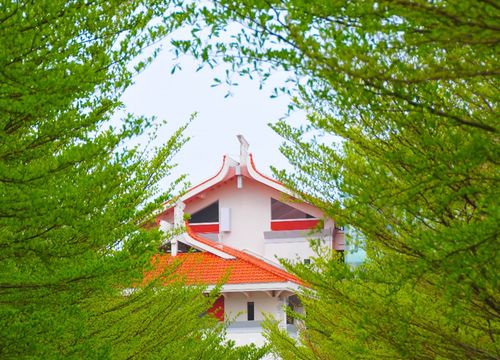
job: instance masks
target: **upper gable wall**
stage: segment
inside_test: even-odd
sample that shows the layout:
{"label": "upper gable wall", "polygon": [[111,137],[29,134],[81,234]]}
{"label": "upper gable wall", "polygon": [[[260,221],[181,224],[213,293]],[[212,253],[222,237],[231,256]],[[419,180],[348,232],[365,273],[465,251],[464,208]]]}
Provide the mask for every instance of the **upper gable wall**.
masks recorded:
{"label": "upper gable wall", "polygon": [[[247,177],[243,177],[243,187],[238,190],[237,185],[236,176],[205,191],[186,202],[185,213],[192,214],[200,210],[218,200],[220,208],[231,208],[231,232],[221,233],[220,237],[223,243],[236,248],[249,250],[262,255],[264,254],[264,231],[271,231],[271,197],[285,202],[285,196],[277,190],[269,187]],[[315,217],[321,218],[322,214],[320,210],[308,204],[302,203],[289,203],[291,206],[310,214]]]}

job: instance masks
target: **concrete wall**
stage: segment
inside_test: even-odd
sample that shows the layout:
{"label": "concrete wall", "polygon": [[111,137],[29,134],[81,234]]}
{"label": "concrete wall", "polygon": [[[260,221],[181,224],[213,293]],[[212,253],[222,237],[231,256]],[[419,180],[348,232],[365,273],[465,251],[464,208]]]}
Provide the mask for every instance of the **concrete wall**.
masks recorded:
{"label": "concrete wall", "polygon": [[272,297],[265,292],[247,292],[248,298],[245,294],[236,292],[234,293],[224,293],[225,301],[225,319],[227,320],[239,322],[248,322],[247,317],[247,302],[253,301],[254,305],[255,321],[261,321],[265,319],[263,313],[272,314],[276,319],[280,319],[283,315],[282,307],[283,303],[279,298]]}
{"label": "concrete wall", "polygon": [[[237,188],[236,178],[231,179],[220,185],[203,193],[202,195],[186,203],[185,213],[194,213],[218,200],[220,208],[231,208],[231,231],[221,233],[220,238],[224,244],[240,249],[247,249],[258,254],[264,255],[265,251],[265,245],[263,231],[270,231],[271,219],[271,196],[282,201],[282,195],[277,191],[244,176],[243,181],[243,187],[240,189]],[[312,206],[307,204],[294,203],[293,206],[314,216],[321,217],[321,212]]]}
{"label": "concrete wall", "polygon": [[[264,346],[266,341],[262,333],[261,323],[264,318],[263,313],[272,314],[276,320],[280,321],[282,328],[287,330],[288,334],[297,339],[297,327],[294,325],[286,325],[285,320],[285,314],[283,309],[286,303],[286,296],[291,295],[291,292],[281,293],[279,297],[271,297],[267,292],[254,292],[246,292],[247,296],[242,293],[224,293],[225,303],[226,319],[233,320],[227,331],[227,338],[234,341],[237,346],[247,345],[252,343],[258,346]],[[248,321],[246,311],[247,301],[253,301],[255,305],[255,321]],[[269,354],[265,359],[277,359]],[[300,313],[302,308],[296,308]]]}
{"label": "concrete wall", "polygon": [[264,232],[265,242],[264,256],[269,259],[287,259],[301,262],[305,259],[317,256],[317,255],[311,246],[311,240],[318,241],[321,248],[326,248],[331,249],[332,245],[332,229],[325,229],[321,232],[312,234],[308,230],[288,231],[280,231]]}
{"label": "concrete wall", "polygon": [[333,248],[337,250],[344,250],[346,249],[345,242],[345,234],[343,230],[335,229],[334,233],[333,244],[334,242]]}
{"label": "concrete wall", "polygon": [[[317,256],[310,246],[309,240],[305,239],[300,239],[298,242],[297,239],[292,239],[292,241],[284,241],[278,242],[266,243],[265,248],[264,256],[269,259],[290,259],[288,260],[303,262],[304,259],[311,258]],[[323,246],[327,246],[327,243],[323,242]]]}
{"label": "concrete wall", "polygon": [[251,328],[242,329],[235,327],[230,327],[227,332],[227,340],[233,340],[237,346],[241,346],[245,345],[254,344],[260,347],[266,344],[266,340],[262,334],[262,329],[258,323],[256,326]]}
{"label": "concrete wall", "polygon": [[[243,187],[238,190],[236,178],[230,179],[186,201],[185,213],[192,214],[219,200],[219,208],[230,208],[230,231],[207,235],[210,239],[220,241],[224,244],[262,256],[273,262],[277,262],[276,257],[299,261],[316,255],[309,245],[309,239],[319,237],[323,240],[321,245],[339,250],[344,249],[344,234],[336,229],[333,221],[329,220],[324,223],[325,228],[321,234],[311,235],[308,230],[280,231],[271,231],[271,197],[282,201],[286,200],[280,192],[247,177],[243,177]],[[308,204],[300,203],[288,203],[292,206],[321,219],[322,214],[320,210]],[[173,222],[173,218],[170,212],[163,217],[169,222]]]}

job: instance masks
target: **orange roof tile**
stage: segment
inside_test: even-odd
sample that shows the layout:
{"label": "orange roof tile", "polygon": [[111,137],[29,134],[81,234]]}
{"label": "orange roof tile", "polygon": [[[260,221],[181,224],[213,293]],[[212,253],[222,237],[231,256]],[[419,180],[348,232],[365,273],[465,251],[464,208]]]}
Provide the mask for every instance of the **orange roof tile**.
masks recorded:
{"label": "orange roof tile", "polygon": [[283,279],[282,281],[292,281],[302,285],[302,281],[295,276],[260,259],[256,257],[239,250],[233,248],[226,245],[219,244],[211,240],[207,239],[203,237],[198,234],[194,233],[187,223],[186,224],[187,232],[191,237],[212,247],[216,249],[224,252],[235,257],[240,260],[245,261],[259,268],[264,271],[270,272]]}
{"label": "orange roof tile", "polygon": [[286,282],[291,281],[298,284],[303,284],[298,278],[283,270],[269,264],[264,261],[246,253],[227,246],[216,243],[195,233],[187,226],[187,230],[189,235],[196,240],[235,257],[232,259],[224,259],[209,252],[191,253],[182,253],[173,258],[170,254],[163,254],[155,256],[153,262],[155,269],[145,276],[147,278],[156,277],[161,275],[168,265],[173,264],[177,264],[176,275],[180,277],[188,284],[193,284],[214,285],[220,282],[227,284],[246,284],[257,283]]}
{"label": "orange roof tile", "polygon": [[188,284],[214,285],[225,280],[226,284],[258,283],[279,282],[287,282],[284,278],[262,269],[248,262],[241,259],[233,259],[227,260],[207,252],[202,252],[198,253],[188,253],[178,254],[176,258],[166,254],[157,256],[155,261],[156,268],[154,273],[158,274],[169,265],[179,260],[179,266],[176,270],[176,274],[184,280]]}

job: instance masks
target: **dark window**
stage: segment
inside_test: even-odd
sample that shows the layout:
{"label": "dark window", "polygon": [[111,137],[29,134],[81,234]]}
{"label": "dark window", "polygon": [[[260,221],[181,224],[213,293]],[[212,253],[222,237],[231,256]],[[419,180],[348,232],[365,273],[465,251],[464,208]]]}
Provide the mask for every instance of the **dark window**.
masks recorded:
{"label": "dark window", "polygon": [[303,261],[303,263],[307,265],[310,264],[311,264],[311,259],[307,258],[306,257]]}
{"label": "dark window", "polygon": [[198,252],[200,251],[188,245],[181,242],[178,242],[178,252],[181,253],[189,253]]}
{"label": "dark window", "polygon": [[253,321],[254,319],[254,302],[247,302],[247,317],[248,321]]}
{"label": "dark window", "polygon": [[219,222],[219,204],[217,200],[216,202],[206,207],[191,215],[189,222],[194,224],[197,223],[210,223]]}
{"label": "dark window", "polygon": [[313,216],[284,203],[281,202],[271,197],[271,220],[300,219],[314,218]]}
{"label": "dark window", "polygon": [[[201,252],[195,248],[181,242],[178,242],[178,253],[190,253]],[[168,242],[167,242],[160,246],[160,251],[167,253],[171,253],[171,244],[169,240]]]}

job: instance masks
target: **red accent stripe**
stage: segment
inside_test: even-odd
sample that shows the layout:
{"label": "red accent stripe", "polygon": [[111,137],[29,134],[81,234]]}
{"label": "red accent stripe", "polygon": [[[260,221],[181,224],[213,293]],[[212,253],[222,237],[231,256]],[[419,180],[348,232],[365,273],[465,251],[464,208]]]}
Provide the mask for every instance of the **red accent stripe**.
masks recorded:
{"label": "red accent stripe", "polygon": [[190,224],[188,225],[194,233],[219,233],[219,225],[220,224],[217,223],[213,224]]}
{"label": "red accent stripe", "polygon": [[208,311],[208,313],[209,313],[217,319],[222,322],[224,321],[224,297],[220,296]]}
{"label": "red accent stripe", "polygon": [[309,220],[277,221],[271,221],[271,231],[294,230],[300,230],[313,229],[319,224],[320,220],[318,219],[307,219]]}

